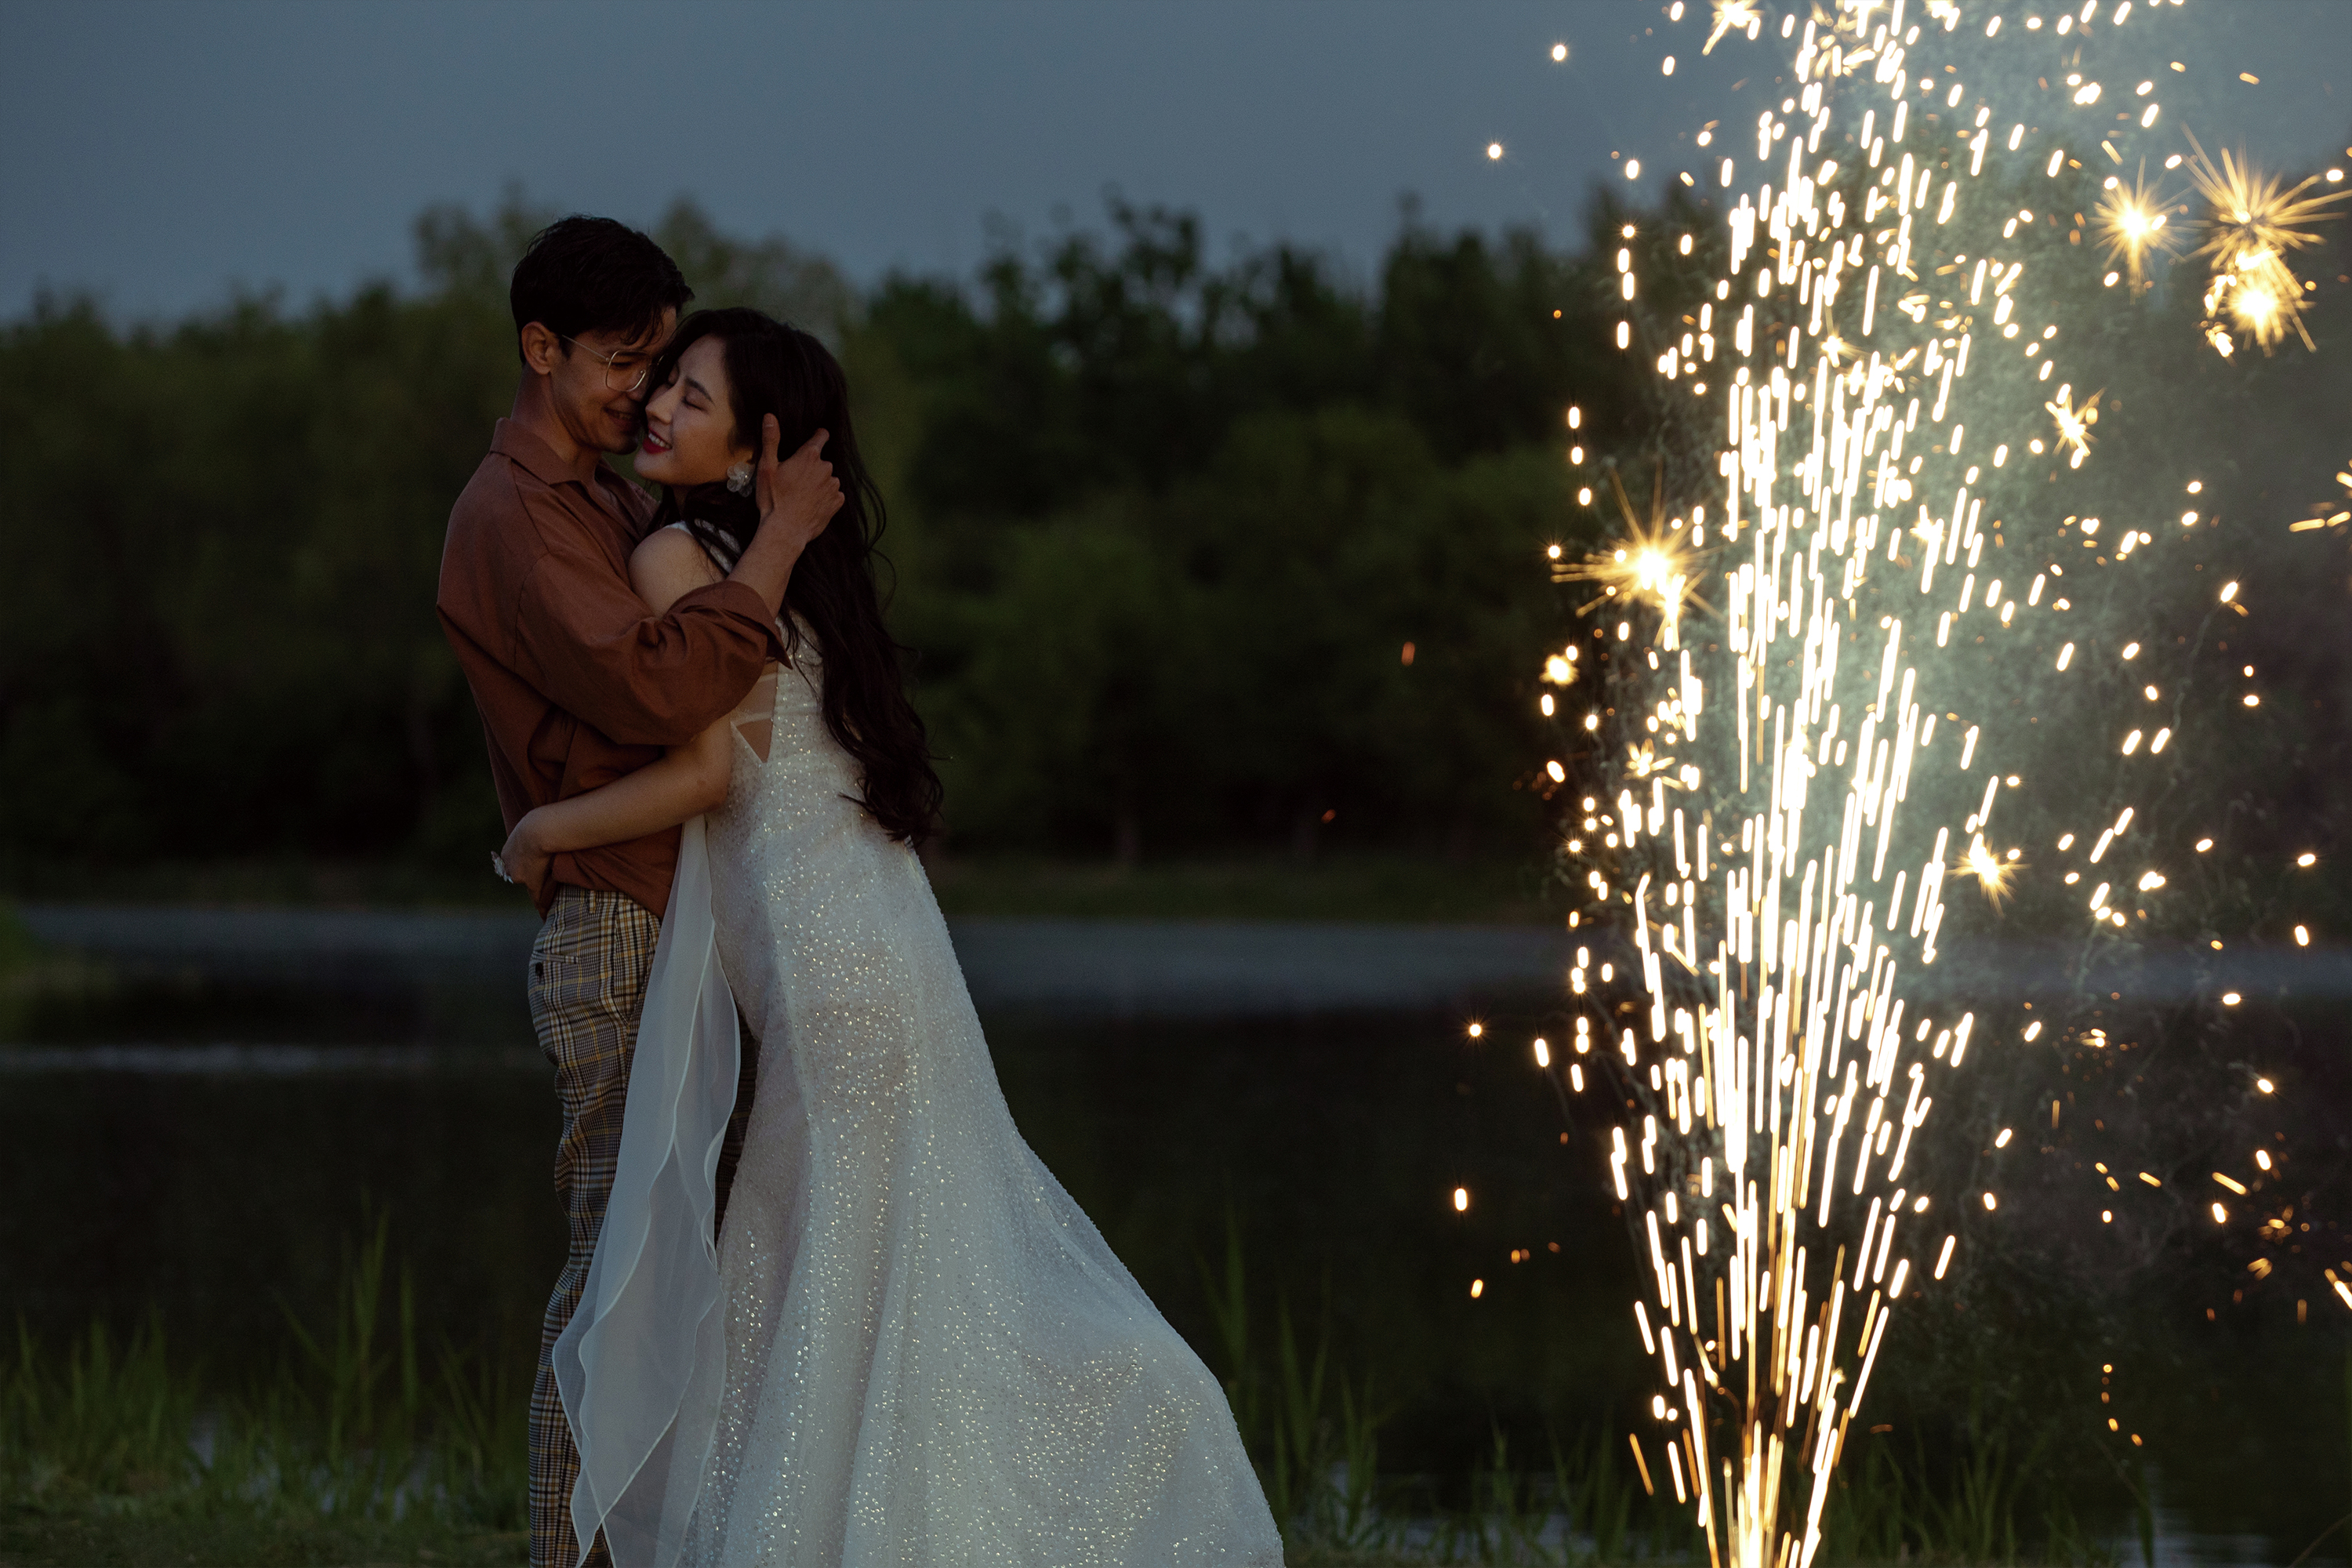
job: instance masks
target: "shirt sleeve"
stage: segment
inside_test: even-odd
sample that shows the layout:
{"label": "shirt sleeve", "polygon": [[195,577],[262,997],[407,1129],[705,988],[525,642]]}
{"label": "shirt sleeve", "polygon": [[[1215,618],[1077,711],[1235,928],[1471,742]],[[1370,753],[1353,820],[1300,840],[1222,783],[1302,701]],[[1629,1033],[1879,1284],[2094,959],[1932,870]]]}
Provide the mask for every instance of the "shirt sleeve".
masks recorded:
{"label": "shirt sleeve", "polygon": [[689,592],[657,616],[594,552],[557,540],[532,567],[520,592],[516,616],[517,669],[553,702],[622,745],[683,745],[735,706],[771,659],[784,657],[781,636],[756,591],[729,580]]}

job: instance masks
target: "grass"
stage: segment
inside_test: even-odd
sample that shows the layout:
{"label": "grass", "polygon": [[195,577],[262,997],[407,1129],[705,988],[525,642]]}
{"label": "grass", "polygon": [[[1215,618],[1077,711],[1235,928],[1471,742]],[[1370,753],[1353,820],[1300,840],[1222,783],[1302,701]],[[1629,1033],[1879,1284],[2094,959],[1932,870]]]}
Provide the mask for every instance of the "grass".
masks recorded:
{"label": "grass", "polygon": [[237,1387],[207,1386],[201,1366],[174,1360],[154,1319],[120,1340],[100,1323],[59,1350],[41,1345],[20,1327],[13,1354],[0,1364],[0,1563],[281,1564],[383,1562],[509,1563],[526,1561],[523,1358],[441,1345],[428,1374],[415,1335],[407,1273],[388,1267],[388,1225],[381,1219],[365,1240],[348,1247],[337,1305],[326,1322],[305,1324],[289,1315],[289,1338],[271,1373]]}
{"label": "grass", "polygon": [[[1824,1558],[1831,1563],[1938,1562],[1958,1564],[2016,1563],[2021,1562],[2112,1563],[2114,1552],[2083,1527],[2062,1489],[2047,1484],[2047,1435],[2017,1452],[2005,1434],[1987,1430],[1972,1408],[1958,1451],[1935,1466],[1916,1441],[1906,1457],[1891,1443],[1873,1443],[1844,1459],[1823,1515]],[[2145,1504],[2145,1491],[2135,1489],[2142,1502],[2136,1518],[2146,1563],[2154,1568],[2153,1520]]]}
{"label": "grass", "polygon": [[381,1529],[284,1516],[273,1519],[143,1507],[123,1511],[78,1510],[11,1506],[0,1514],[0,1563],[15,1568],[178,1563],[262,1568],[400,1563],[486,1568],[528,1563],[527,1537],[522,1531],[474,1533],[408,1527]]}
{"label": "grass", "polygon": [[[20,1328],[12,1353],[0,1358],[0,1564],[508,1564],[524,1562],[526,1349],[440,1346],[429,1359],[416,1339],[408,1272],[389,1258],[387,1219],[381,1217],[346,1249],[335,1307],[317,1322],[287,1317],[286,1338],[268,1373],[233,1386],[208,1382],[200,1364],[175,1356],[153,1318],[121,1337],[97,1324],[63,1348],[43,1347]],[[1539,1463],[1526,1466],[1500,1433],[1461,1486],[1381,1470],[1379,1435],[1388,1415],[1371,1373],[1359,1380],[1333,1363],[1319,1331],[1308,1342],[1281,1292],[1270,1316],[1255,1311],[1236,1226],[1216,1268],[1202,1265],[1226,1394],[1295,1568],[1396,1568],[1408,1564],[1591,1565],[1708,1561],[1690,1510],[1648,1491],[1606,1424],[1568,1441],[1551,1436]],[[1938,1464],[1884,1443],[1848,1457],[1825,1518],[1822,1564],[2110,1563],[2114,1559],[2059,1504],[2021,1521],[2028,1495],[2063,1497],[2039,1470],[2044,1449],[1982,1431],[1973,1415],[1959,1450]]]}
{"label": "grass", "polygon": [[[1439,922],[1547,922],[1558,917],[1545,902],[1537,858],[1455,859],[1403,854],[1332,854],[1306,862],[1277,856],[1150,861],[1133,866],[1038,857],[931,855],[926,862],[942,908],[950,915],[1091,918],[1221,919]],[[18,868],[4,894],[26,900],[229,906],[530,909],[529,899],[492,879],[485,864],[458,867],[415,861],[256,860],[151,863],[131,868]],[[7,931],[0,926],[0,967],[5,963]]]}

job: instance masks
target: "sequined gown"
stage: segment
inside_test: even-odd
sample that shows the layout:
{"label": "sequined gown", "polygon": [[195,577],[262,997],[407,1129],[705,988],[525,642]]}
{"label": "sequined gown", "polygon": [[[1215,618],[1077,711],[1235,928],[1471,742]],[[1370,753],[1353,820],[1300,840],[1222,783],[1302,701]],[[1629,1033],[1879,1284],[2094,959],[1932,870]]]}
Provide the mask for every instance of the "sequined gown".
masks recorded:
{"label": "sequined gown", "polygon": [[1017,1133],[942,919],[919,861],[857,807],[856,767],[822,722],[820,660],[805,637],[795,658],[739,713],[730,796],[707,820],[719,954],[740,1009],[763,1042],[755,1103],[719,1244],[726,1331],[725,1391],[707,1475],[686,1536],[688,1563],[872,1567],[1280,1565],[1280,1542],[1218,1384]]}

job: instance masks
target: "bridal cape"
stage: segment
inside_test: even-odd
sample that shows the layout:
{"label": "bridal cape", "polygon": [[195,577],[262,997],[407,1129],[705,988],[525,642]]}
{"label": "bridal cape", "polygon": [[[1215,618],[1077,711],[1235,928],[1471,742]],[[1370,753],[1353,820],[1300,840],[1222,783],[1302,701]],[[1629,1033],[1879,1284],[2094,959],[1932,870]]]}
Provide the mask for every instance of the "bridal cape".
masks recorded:
{"label": "bridal cape", "polygon": [[580,1303],[552,1351],[557,1385],[583,1463],[570,1503],[576,1538],[584,1544],[603,1527],[616,1563],[676,1563],[677,1548],[663,1549],[664,1521],[689,1513],[706,1465],[725,1362],[719,1268],[711,1242],[717,1167],[740,1067],[737,1011],[716,956],[704,824],[698,817],[684,825],[669,909],[659,935],[640,1021],[613,1186]]}
{"label": "bridal cape", "polygon": [[[619,1568],[676,1564],[1162,1568],[1193,1564],[1280,1568],[1280,1542],[1218,1385],[1013,1128],[941,916],[919,862],[858,807],[856,768],[822,723],[820,663],[805,636],[793,666],[772,673],[739,714],[729,800],[686,833],[632,1065],[619,1167],[580,1310],[556,1343],[557,1383],[583,1458],[572,1513],[582,1542],[601,1526]],[[719,1244],[709,1244],[716,1160],[736,1084],[736,1005],[763,1043],[755,1104]]]}

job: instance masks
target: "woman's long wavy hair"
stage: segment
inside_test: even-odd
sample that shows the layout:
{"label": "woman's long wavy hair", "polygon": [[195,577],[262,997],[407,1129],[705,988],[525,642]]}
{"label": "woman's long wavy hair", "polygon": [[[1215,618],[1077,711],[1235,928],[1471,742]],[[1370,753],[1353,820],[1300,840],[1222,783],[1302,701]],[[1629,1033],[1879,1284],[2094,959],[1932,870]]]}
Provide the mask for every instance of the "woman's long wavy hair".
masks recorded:
{"label": "woman's long wavy hair", "polygon": [[[877,542],[887,523],[884,502],[860,457],[851,424],[845,377],[835,359],[816,337],[746,307],[698,311],[682,323],[652,368],[648,385],[664,387],[688,348],[706,336],[721,340],[737,445],[758,447],[764,416],[773,414],[781,426],[780,453],[788,457],[819,427],[830,432],[823,455],[841,482],[845,504],[803,552],[788,581],[784,629],[788,651],[798,648],[804,620],[824,662],[823,712],[827,728],[861,769],[862,805],[892,837],[918,847],[934,831],[944,792],[931,763],[924,724],[906,694],[902,647],[887,632],[875,566]],[[683,521],[694,537],[724,563],[739,559],[759,528],[756,493],[738,496],[716,482],[666,490],[654,526]]]}

